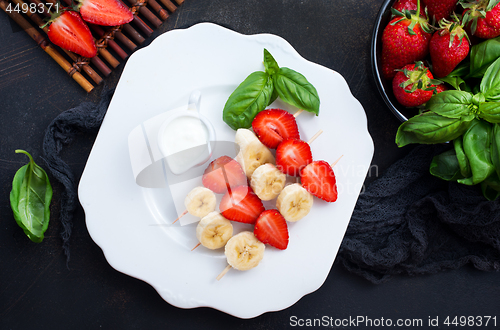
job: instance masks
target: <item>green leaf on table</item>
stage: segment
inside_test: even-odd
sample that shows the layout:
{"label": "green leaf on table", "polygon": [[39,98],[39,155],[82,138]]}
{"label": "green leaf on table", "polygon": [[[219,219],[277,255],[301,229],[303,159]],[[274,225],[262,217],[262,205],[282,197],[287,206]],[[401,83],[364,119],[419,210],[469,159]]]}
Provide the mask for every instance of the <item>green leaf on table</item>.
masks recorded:
{"label": "green leaf on table", "polygon": [[223,110],[223,119],[229,126],[235,130],[242,128],[250,128],[253,118],[268,105],[273,93],[273,81],[267,72],[257,71],[250,74],[233,92],[228,99]]}
{"label": "green leaf on table", "polygon": [[270,75],[276,74],[279,70],[279,66],[277,62],[267,49],[264,49],[264,61],[265,71]]}
{"label": "green leaf on table", "polygon": [[478,78],[482,77],[490,65],[496,60],[500,57],[500,36],[480,43],[471,47],[470,56],[470,69],[469,73],[466,77],[465,80],[469,78]]}
{"label": "green leaf on table", "polygon": [[456,139],[464,133],[468,128],[470,124],[470,120],[465,120],[457,118],[450,118],[439,115],[431,111],[428,111],[411,118],[399,126],[396,137],[396,144],[400,147],[413,143],[430,144],[442,143]]}
{"label": "green leaf on table", "polygon": [[433,158],[430,167],[430,173],[435,176],[447,181],[455,181],[460,178],[462,178],[459,163],[455,154],[455,150],[452,149],[434,157]]}
{"label": "green leaf on table", "polygon": [[14,217],[18,225],[23,229],[25,233],[32,241],[38,243],[43,241],[44,233],[48,227],[50,216],[50,204],[52,197],[52,188],[50,184],[49,179],[45,171],[35,163],[31,155],[27,152],[23,150],[16,150],[16,153],[23,153],[29,157],[29,163],[20,168],[16,173],[14,177],[10,194],[10,202]]}
{"label": "green leaf on table", "polygon": [[467,116],[470,112],[470,106],[474,97],[471,93],[462,91],[454,90],[448,90],[437,94],[433,95],[430,100],[426,103],[426,107],[431,111],[441,116],[449,118],[458,119],[462,117]]}
{"label": "green leaf on table", "polygon": [[273,75],[274,86],[279,96],[283,101],[296,107],[314,113],[318,116],[319,112],[320,100],[317,92],[314,86],[301,74],[291,69],[285,67],[281,67],[277,74]]}
{"label": "green leaf on table", "polygon": [[491,160],[491,143],[492,125],[482,120],[474,120],[471,124],[468,130],[464,133],[463,140],[463,148],[470,165],[472,176],[467,178],[458,180],[458,182],[468,185],[472,185],[477,184],[483,181],[495,171],[495,168]]}
{"label": "green leaf on table", "polygon": [[491,123],[500,123],[500,102],[484,102],[479,105],[479,117]]}
{"label": "green leaf on table", "polygon": [[480,90],[484,95],[485,99],[489,101],[500,101],[500,57],[491,64],[485,72],[480,84]]}

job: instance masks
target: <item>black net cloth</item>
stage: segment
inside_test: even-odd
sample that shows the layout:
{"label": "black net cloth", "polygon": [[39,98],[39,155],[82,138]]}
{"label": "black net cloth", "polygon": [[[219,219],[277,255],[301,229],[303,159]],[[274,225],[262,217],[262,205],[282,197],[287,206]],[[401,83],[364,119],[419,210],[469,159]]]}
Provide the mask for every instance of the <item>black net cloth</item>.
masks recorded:
{"label": "black net cloth", "polygon": [[407,156],[389,167],[383,176],[370,184],[359,198],[339,252],[338,258],[349,271],[358,274],[375,283],[386,281],[392,276],[401,274],[412,275],[434,273],[446,269],[454,269],[470,264],[478,269],[488,271],[500,269],[500,201],[486,201],[479,187],[445,182],[429,174],[429,166],[433,156],[445,150],[448,146],[418,145]]}
{"label": "black net cloth", "polygon": [[[487,202],[478,187],[469,187],[454,183],[448,183],[431,176],[428,169],[432,156],[443,150],[447,146],[416,146],[408,156],[398,161],[387,170],[382,177],[371,183],[359,198],[338,256],[347,269],[375,283],[384,281],[395,275],[402,274],[412,275],[434,273],[444,269],[453,269],[469,264],[481,270],[500,270],[500,201]],[[104,93],[100,102],[96,104],[86,102],[64,112],[55,118],[46,130],[43,144],[44,160],[51,175],[63,185],[59,218],[63,227],[62,238],[64,251],[69,262],[70,252],[69,246],[74,211],[78,205],[76,180],[70,168],[59,156],[64,147],[69,147],[75,136],[99,129],[113,94],[111,90]]]}

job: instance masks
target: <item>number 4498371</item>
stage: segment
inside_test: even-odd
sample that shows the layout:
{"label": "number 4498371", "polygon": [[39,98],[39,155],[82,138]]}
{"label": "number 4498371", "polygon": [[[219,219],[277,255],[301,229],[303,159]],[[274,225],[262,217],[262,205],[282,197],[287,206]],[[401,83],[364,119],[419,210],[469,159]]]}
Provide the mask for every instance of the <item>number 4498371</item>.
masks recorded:
{"label": "number 4498371", "polygon": [[54,4],[50,3],[46,4],[42,3],[35,4],[37,3],[23,3],[20,6],[18,2],[14,7],[10,2],[5,10],[9,13],[15,12],[19,13],[23,13],[25,14],[29,12],[29,13],[34,14],[38,13],[42,14],[46,12],[50,12],[53,8],[56,11],[60,10],[59,9],[59,3]]}
{"label": "number 4498371", "polygon": [[449,326],[485,326],[492,325],[496,328],[496,316],[456,316],[453,318],[449,316],[444,320],[443,324]]}

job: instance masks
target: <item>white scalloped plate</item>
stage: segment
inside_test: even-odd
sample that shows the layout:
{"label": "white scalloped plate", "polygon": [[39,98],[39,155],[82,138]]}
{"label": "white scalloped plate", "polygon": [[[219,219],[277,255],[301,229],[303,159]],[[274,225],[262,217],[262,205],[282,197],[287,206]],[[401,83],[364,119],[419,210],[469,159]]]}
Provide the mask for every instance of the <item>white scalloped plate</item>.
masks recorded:
{"label": "white scalloped plate", "polygon": [[[160,36],[149,45],[133,54],[126,65],[90,155],[79,185],[79,199],[85,211],[87,227],[92,238],[102,249],[108,262],[116,270],[150,283],[166,301],[180,308],[211,307],[241,318],[251,318],[266,312],[286,309],[303,296],[316,290],[323,284],[330,271],[360,192],[373,155],[373,142],[368,132],[366,116],[361,105],[352,95],[343,77],[339,73],[303,59],[287,41],[278,36],[267,34],[243,35],[210,23],[201,23],[187,29],[170,31]],[[321,101],[320,116],[304,113],[297,119],[302,138],[306,141],[320,129],[325,132],[312,144],[313,158],[332,162],[344,154],[342,159],[335,167],[339,192],[338,200],[334,203],[327,203],[315,198],[314,205],[307,217],[296,223],[289,223],[290,242],[287,250],[282,251],[268,246],[260,266],[245,272],[232,270],[219,282],[215,278],[227,265],[223,251],[209,252],[203,247],[190,251],[196,242],[195,225],[183,226],[167,226],[177,217],[167,189],[145,189],[135,184],[129,159],[127,140],[130,131],[144,121],[167,110],[186,104],[191,91],[197,89],[202,92],[201,112],[211,120],[215,127],[218,140],[232,141],[235,133],[222,120],[222,109],[230,94],[250,72],[264,69],[262,63],[264,47],[268,49],[280,65],[301,72],[317,88]],[[293,112],[297,110],[278,101],[274,104]]]}

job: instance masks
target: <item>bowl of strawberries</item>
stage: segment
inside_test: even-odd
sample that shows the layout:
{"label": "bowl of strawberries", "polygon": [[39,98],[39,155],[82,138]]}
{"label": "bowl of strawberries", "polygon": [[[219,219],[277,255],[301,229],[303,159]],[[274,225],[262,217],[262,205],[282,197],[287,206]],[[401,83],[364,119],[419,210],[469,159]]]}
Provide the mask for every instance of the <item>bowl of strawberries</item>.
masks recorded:
{"label": "bowl of strawberries", "polygon": [[474,45],[500,36],[500,5],[499,0],[385,0],[378,14],[373,31],[371,50],[373,73],[379,91],[384,101],[397,118],[404,121],[426,109],[426,105],[432,96],[448,89],[459,89],[461,83],[469,78],[479,78],[472,76],[473,65],[470,60]]}

